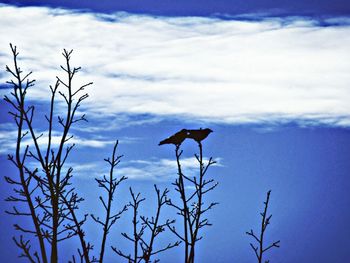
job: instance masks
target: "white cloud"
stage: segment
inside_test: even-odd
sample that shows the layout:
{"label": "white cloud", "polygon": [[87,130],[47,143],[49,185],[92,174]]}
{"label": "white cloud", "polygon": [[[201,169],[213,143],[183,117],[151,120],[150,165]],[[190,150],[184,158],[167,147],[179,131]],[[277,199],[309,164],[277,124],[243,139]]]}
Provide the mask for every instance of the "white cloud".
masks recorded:
{"label": "white cloud", "polygon": [[14,124],[6,123],[0,123],[0,146],[1,144],[0,150],[0,154],[13,154],[13,150],[14,150],[16,146],[15,142],[16,143],[17,132],[16,127]]}
{"label": "white cloud", "polygon": [[[35,76],[44,86],[38,85],[32,96],[37,99],[47,99],[43,89],[47,90],[46,84],[53,82],[62,61],[60,54],[62,48],[74,48],[73,62],[84,67],[79,81],[94,81],[93,87],[89,88],[90,98],[85,105],[90,113],[101,116],[121,114],[147,114],[161,116],[175,116],[219,122],[234,123],[301,119],[311,123],[317,121],[334,125],[349,125],[350,121],[350,25],[319,27],[316,22],[305,18],[265,19],[257,21],[222,20],[213,18],[181,17],[173,18],[144,16],[121,13],[109,15],[111,22],[105,21],[102,16],[88,13],[76,13],[63,10],[34,7],[20,8],[4,5],[0,10],[0,50],[0,65],[11,63],[8,41],[17,44],[22,56],[22,65],[35,71]],[[340,22],[346,22],[349,18],[342,18]],[[1,76],[1,82],[8,77]]]}
{"label": "white cloud", "polygon": [[[173,180],[177,175],[177,164],[176,160],[168,159],[152,159],[150,160],[133,160],[128,162],[117,170],[119,175],[123,175],[131,179],[141,180],[145,180],[166,181]],[[198,171],[199,164],[195,157],[191,157],[189,158],[181,158],[181,164],[182,172],[189,177],[193,177]],[[221,158],[217,158],[216,161],[217,163],[213,166],[222,166],[221,162]],[[208,159],[204,158],[204,162],[207,163]]]}
{"label": "white cloud", "polygon": [[[104,139],[96,137],[97,138],[83,138],[79,136],[75,135],[65,143],[67,144],[65,145],[76,144],[78,148],[79,147],[80,147],[103,148],[108,145],[114,144],[115,142],[116,141],[108,140]],[[51,143],[53,147],[58,147],[61,141],[61,137],[62,135],[58,132],[53,132],[51,138]],[[42,146],[47,145],[48,138],[46,133],[44,133],[44,135],[38,139],[38,144]],[[23,141],[23,145],[32,145],[32,141],[29,137],[29,135],[28,134]],[[40,135],[39,131],[36,134]],[[71,137],[72,134],[67,135]]]}
{"label": "white cloud", "polygon": [[[134,160],[121,162],[119,166],[115,168],[115,176],[120,177],[125,176],[132,180],[169,181],[175,180],[173,179],[177,177],[177,165],[176,160],[168,159],[160,159],[155,158],[148,160]],[[97,177],[108,174],[109,170],[107,164],[103,162],[94,162],[96,163],[82,164],[77,164],[73,163],[68,165],[74,168],[75,175],[79,175],[79,178],[86,178]],[[182,172],[189,177],[193,177],[198,171],[198,162],[194,157],[186,158],[181,159]],[[222,167],[222,158],[216,158],[217,163],[212,166]],[[208,159],[204,159],[204,163],[208,163]]]}
{"label": "white cloud", "polygon": [[[15,124],[5,123],[0,123],[0,154],[13,154],[16,146],[17,131]],[[75,134],[69,134],[68,136],[74,135],[65,145],[71,145],[74,143],[78,147],[103,148],[107,146],[115,143],[115,141],[99,136],[95,136],[88,138],[84,138],[79,136]],[[38,144],[42,147],[46,147],[48,140],[48,136],[47,132],[35,130],[36,137],[43,133],[43,135],[38,140]],[[54,130],[51,137],[51,146],[55,148],[60,144],[62,134]],[[28,144],[31,148],[34,144],[29,133],[22,139],[22,148],[23,150]],[[124,143],[134,143],[137,138],[124,137],[120,140]],[[27,130],[23,130],[23,134],[29,131]]]}
{"label": "white cloud", "polygon": [[[99,121],[98,125],[92,126],[88,124],[83,126],[78,126],[72,127],[72,129],[89,133],[97,133],[101,131],[114,131],[132,126],[140,126],[144,125],[157,123],[163,119],[156,116],[147,116],[143,115],[143,116],[137,115],[139,116],[133,116],[126,114],[121,114],[110,116],[112,114],[97,114],[90,112],[88,118]],[[119,140],[124,142],[130,143],[136,140],[140,140],[137,138],[126,137]]]}
{"label": "white cloud", "polygon": [[108,167],[105,162],[94,162],[90,163],[68,163],[66,164],[66,168],[68,167],[72,167],[73,169],[73,176],[77,176],[80,178],[88,179],[95,178],[105,175],[108,173]]}

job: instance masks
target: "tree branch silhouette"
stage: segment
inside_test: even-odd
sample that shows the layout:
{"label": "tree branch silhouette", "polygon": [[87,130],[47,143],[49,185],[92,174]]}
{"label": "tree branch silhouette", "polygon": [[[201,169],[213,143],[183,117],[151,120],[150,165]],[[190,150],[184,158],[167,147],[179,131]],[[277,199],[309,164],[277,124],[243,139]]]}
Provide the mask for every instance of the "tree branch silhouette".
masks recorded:
{"label": "tree branch silhouette", "polygon": [[[174,226],[168,226],[171,232],[175,234],[184,244],[185,247],[184,252],[185,263],[193,263],[195,256],[195,249],[198,241],[202,239],[202,236],[199,236],[200,229],[206,226],[211,226],[207,218],[203,218],[204,214],[219,203],[211,202],[209,205],[205,206],[204,201],[204,195],[215,189],[218,183],[211,179],[207,180],[205,177],[209,167],[216,163],[211,157],[206,164],[203,159],[203,148],[201,140],[196,140],[199,148],[199,155],[195,154],[195,156],[199,166],[199,175],[191,177],[185,175],[182,170],[180,158],[183,152],[180,148],[180,144],[176,145],[175,151],[178,173],[178,177],[173,184],[180,197],[180,205],[177,204],[170,199],[167,202],[168,205],[174,208],[183,220],[183,234]],[[191,188],[195,189],[191,192]]]}
{"label": "tree branch silhouette", "polygon": [[[183,242],[185,250],[185,263],[194,263],[197,242],[202,239],[200,229],[211,225],[205,215],[218,203],[214,202],[206,204],[205,195],[216,188],[217,184],[213,179],[207,179],[207,171],[215,162],[212,157],[206,162],[203,157],[202,140],[208,136],[210,129],[190,130],[184,129],[159,144],[176,144],[175,153],[178,173],[178,177],[173,184],[180,197],[179,204],[168,198],[168,188],[161,192],[155,184],[154,187],[157,197],[157,206],[155,215],[150,218],[139,214],[140,205],[145,199],[140,197],[140,193],[136,194],[129,188],[132,199],[129,204],[116,213],[111,210],[116,189],[127,177],[115,178],[114,171],[122,156],[117,155],[118,140],[115,144],[111,157],[104,160],[110,165],[109,176],[95,179],[99,187],[106,191],[107,197],[98,197],[105,211],[103,220],[92,214],[91,217],[94,222],[102,226],[102,236],[98,258],[90,255],[93,245],[86,240],[84,225],[89,217],[88,214],[80,215],[78,211],[80,203],[85,200],[77,194],[72,182],[73,168],[67,164],[75,145],[72,141],[74,136],[71,132],[72,126],[81,121],[87,121],[85,114],[79,114],[80,105],[89,97],[83,90],[93,83],[84,84],[77,88],[73,87],[73,80],[81,68],[71,66],[72,51],[63,50],[65,65],[61,67],[66,78],[57,77],[54,85],[50,87],[50,98],[48,111],[45,117],[48,125],[43,133],[35,127],[36,115],[36,107],[27,102],[26,96],[35,81],[30,79],[31,72],[24,74],[18,65],[18,49],[10,44],[14,63],[13,69],[6,65],[6,70],[14,79],[7,82],[13,89],[10,96],[5,96],[5,100],[11,107],[10,113],[17,127],[15,155],[8,155],[8,159],[16,168],[18,176],[5,176],[5,181],[14,187],[14,193],[5,200],[14,204],[8,214],[30,218],[32,225],[28,226],[18,222],[13,227],[20,233],[19,238],[13,237],[14,242],[21,251],[20,256],[32,262],[54,263],[62,261],[59,251],[59,243],[77,236],[79,240],[78,257],[72,255],[70,262],[104,262],[107,238],[111,228],[129,207],[133,211],[132,226],[132,234],[122,233],[122,236],[133,243],[133,252],[128,254],[112,246],[115,253],[133,263],[159,261],[153,257],[158,254],[175,247]],[[187,137],[198,142],[199,153],[194,155],[199,165],[198,174],[192,177],[184,174],[182,170],[180,145]],[[161,213],[166,205],[175,209],[182,220],[183,229],[175,227],[175,220],[168,219],[162,222]],[[163,246],[155,246],[157,239],[167,228],[180,240]],[[279,243],[279,241],[261,250],[261,254]],[[264,217],[263,221],[268,223],[271,217]],[[60,103],[60,111],[56,111],[57,103]]]}
{"label": "tree branch silhouette", "polygon": [[[90,262],[88,253],[92,246],[84,241],[84,233],[82,228],[87,216],[79,220],[75,212],[78,208],[78,204],[84,200],[75,193],[70,181],[72,177],[73,168],[64,166],[75,144],[67,145],[67,142],[73,138],[69,133],[73,123],[86,120],[84,115],[77,117],[77,111],[83,101],[89,96],[81,93],[85,88],[93,83],[88,83],[81,86],[77,90],[73,90],[72,82],[73,78],[80,68],[71,68],[70,61],[72,51],[64,50],[62,54],[65,58],[66,66],[61,66],[67,76],[67,82],[58,77],[54,86],[50,86],[51,96],[49,114],[44,117],[48,123],[48,127],[45,145],[39,139],[44,140],[44,133],[37,134],[33,122],[35,111],[35,105],[26,105],[26,96],[28,89],[34,85],[35,80],[29,80],[30,72],[24,75],[17,63],[18,59],[17,47],[10,45],[14,60],[14,70],[6,65],[6,70],[16,79],[6,82],[13,86],[12,99],[5,95],[5,101],[11,105],[13,109],[10,113],[17,126],[17,140],[15,157],[9,154],[8,159],[15,165],[19,173],[19,180],[5,177],[7,182],[17,187],[14,191],[20,197],[10,196],[6,201],[17,202],[23,202],[27,204],[29,211],[20,211],[14,206],[13,211],[8,211],[11,215],[22,216],[30,216],[34,226],[34,230],[26,229],[16,224],[15,229],[22,232],[36,236],[40,247],[40,261],[38,253],[34,252],[34,257],[41,262],[58,262],[58,243],[77,235],[80,239],[83,252],[82,254],[86,262]],[[54,111],[57,94],[61,95],[65,102],[66,119],[58,115],[58,122],[62,127],[58,145],[54,148],[52,140],[54,129]],[[28,259],[32,258],[29,251],[29,240],[22,243],[23,237],[15,244],[21,248]],[[23,150],[23,140],[26,136],[31,142],[32,146],[26,145]],[[50,251],[46,248],[49,244]],[[63,84],[63,90],[59,89]],[[50,253],[50,259],[47,258]]]}
{"label": "tree branch silhouette", "polygon": [[140,257],[138,254],[138,250],[140,239],[141,239],[143,234],[146,227],[146,226],[142,225],[140,229],[138,229],[139,220],[138,219],[138,211],[140,203],[141,203],[146,199],[140,197],[140,193],[135,194],[132,190],[131,186],[129,189],[130,194],[133,200],[129,202],[128,206],[132,208],[133,214],[132,225],[133,231],[132,236],[130,236],[125,232],[122,233],[122,236],[133,243],[133,255],[125,253],[115,247],[112,246],[112,250],[117,254],[122,257],[126,259],[130,262],[137,263]]}
{"label": "tree branch silhouette", "polygon": [[101,195],[99,198],[106,212],[105,216],[104,221],[92,214],[91,216],[94,221],[102,226],[103,232],[100,250],[99,261],[97,262],[103,262],[105,251],[107,236],[111,228],[125,211],[127,210],[126,204],[122,209],[122,210],[112,215],[112,204],[114,197],[115,191],[121,182],[122,182],[128,178],[124,176],[117,179],[114,175],[114,171],[115,167],[119,164],[122,157],[122,155],[118,156],[117,157],[116,152],[118,145],[118,141],[116,141],[111,158],[103,159],[108,163],[110,167],[109,177],[103,176],[103,179],[95,178],[95,179],[99,187],[103,188],[107,193],[107,204]]}
{"label": "tree branch silhouette", "polygon": [[[27,78],[31,75],[31,71],[22,78],[22,72],[17,63],[18,55],[17,48],[11,44],[10,45],[13,57],[14,67],[13,71],[9,66],[6,66],[6,71],[10,73],[15,79],[7,82],[8,84],[12,85],[13,89],[11,93],[13,100],[6,96],[3,99],[13,107],[13,111],[8,112],[12,115],[17,127],[17,133],[15,155],[8,155],[8,159],[15,165],[19,173],[19,180],[13,179],[5,175],[5,180],[10,184],[15,186],[14,191],[18,196],[11,196],[6,199],[6,201],[18,203],[20,202],[28,204],[29,212],[24,212],[20,211],[13,205],[13,211],[7,211],[7,213],[17,216],[30,216],[34,226],[34,231],[22,231],[22,229],[15,225],[15,229],[27,233],[36,233],[37,240],[39,244],[42,262],[48,262],[43,234],[41,230],[41,224],[36,211],[37,207],[35,203],[37,186],[32,187],[33,174],[26,173],[25,162],[28,155],[29,146],[24,147],[26,148],[22,152],[22,144],[24,137],[28,135],[28,131],[25,131],[25,119],[28,114],[33,115],[34,108],[29,106],[27,110],[25,110],[25,99],[28,88],[34,85],[35,80],[30,80]],[[30,261],[32,257],[28,248],[30,241],[23,242],[23,237],[21,234],[20,241],[17,241],[14,237],[13,239],[18,247],[25,253],[20,256],[27,257]],[[46,218],[46,214],[43,219],[43,222]]]}
{"label": "tree branch silhouette", "polygon": [[[154,188],[157,195],[157,205],[156,214],[150,218],[143,216],[142,215],[138,217],[138,212],[140,204],[145,200],[145,198],[141,198],[139,193],[135,195],[131,188],[129,188],[130,193],[132,197],[132,200],[129,204],[133,211],[133,220],[132,218],[133,233],[131,236],[124,232],[122,236],[133,243],[133,255],[130,253],[126,253],[114,247],[111,248],[115,253],[133,263],[143,262],[148,263],[152,262],[152,255],[153,256],[160,253],[175,247],[180,244],[179,240],[174,243],[169,243],[161,248],[155,250],[154,247],[155,241],[159,234],[165,231],[165,227],[173,224],[176,221],[167,219],[164,223],[160,223],[160,219],[161,211],[165,204],[167,203],[168,199],[167,200],[168,189],[165,189],[162,193],[155,184]],[[150,232],[150,236],[148,240],[143,236],[147,230]],[[140,223],[139,219],[141,219],[141,225],[138,229],[138,224]],[[160,262],[157,258],[154,262]]]}
{"label": "tree branch silhouette", "polygon": [[[280,246],[280,240],[276,241],[272,243],[266,247],[264,245],[264,235],[268,225],[270,224],[270,219],[271,221],[272,214],[270,215],[267,214],[268,206],[270,198],[271,190],[267,192],[266,202],[265,200],[264,205],[264,211],[260,214],[262,217],[261,225],[260,234],[258,237],[251,228],[250,232],[246,232],[246,234],[252,237],[258,244],[258,246],[254,246],[251,242],[250,245],[251,247],[254,252],[257,259],[258,263],[262,263],[263,261],[263,253],[274,247],[279,248]],[[264,262],[266,263],[270,262],[268,260]]]}
{"label": "tree branch silhouette", "polygon": [[164,223],[159,223],[161,210],[164,205],[168,202],[167,194],[170,192],[167,188],[161,193],[157,186],[154,184],[155,191],[157,195],[157,208],[155,217],[152,216],[150,220],[148,217],[140,216],[144,226],[145,224],[151,233],[150,239],[147,244],[142,238],[141,248],[143,253],[142,258],[145,263],[151,262],[151,256],[155,255],[162,252],[177,246],[182,242],[177,240],[175,243],[168,243],[168,245],[158,250],[154,250],[154,243],[157,236],[164,231],[166,226],[169,226],[175,223],[175,220],[168,220]]}

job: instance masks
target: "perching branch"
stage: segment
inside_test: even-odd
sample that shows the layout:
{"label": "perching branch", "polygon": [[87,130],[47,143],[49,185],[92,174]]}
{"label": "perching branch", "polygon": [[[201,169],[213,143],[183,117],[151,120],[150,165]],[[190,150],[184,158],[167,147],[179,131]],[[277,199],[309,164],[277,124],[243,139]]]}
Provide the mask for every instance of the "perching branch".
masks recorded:
{"label": "perching branch", "polygon": [[168,205],[174,208],[183,220],[183,232],[181,232],[174,226],[168,226],[169,230],[177,236],[184,243],[185,249],[184,253],[185,257],[185,263],[193,263],[195,256],[195,250],[197,242],[203,238],[199,235],[200,229],[206,226],[211,226],[207,218],[203,218],[204,214],[219,203],[212,202],[207,205],[204,202],[204,195],[215,189],[218,183],[211,179],[207,180],[205,177],[209,167],[216,163],[211,157],[207,163],[204,162],[203,155],[203,149],[201,140],[196,140],[199,148],[199,155],[195,154],[195,157],[198,162],[199,170],[199,175],[191,178],[185,175],[182,170],[180,156],[181,158],[182,151],[180,151],[180,144],[176,145],[175,151],[178,173],[178,177],[173,184],[180,196],[181,204],[177,204],[170,199],[167,202]]}

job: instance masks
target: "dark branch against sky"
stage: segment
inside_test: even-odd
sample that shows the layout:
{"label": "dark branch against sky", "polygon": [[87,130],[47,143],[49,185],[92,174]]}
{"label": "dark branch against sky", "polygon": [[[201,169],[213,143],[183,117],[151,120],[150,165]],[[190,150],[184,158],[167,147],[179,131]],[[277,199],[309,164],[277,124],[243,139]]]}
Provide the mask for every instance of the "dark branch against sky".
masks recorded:
{"label": "dark branch against sky", "polygon": [[[93,93],[89,102],[93,107],[86,109],[89,122],[73,131],[78,145],[77,154],[72,156],[71,164],[76,168],[74,178],[87,201],[82,203],[82,212],[99,206],[98,191],[92,185],[94,177],[103,176],[100,160],[109,154],[111,142],[120,139],[120,152],[126,157],[118,171],[128,176],[135,191],[153,194],[153,185],[158,179],[163,190],[168,187],[177,170],[169,158],[169,145],[158,147],[158,141],[182,128],[193,129],[209,127],[215,131],[205,142],[211,154],[220,158],[213,174],[220,183],[214,199],[220,202],[213,218],[214,227],[205,232],[205,239],[215,241],[210,248],[198,252],[198,262],[243,262],[253,258],[244,230],[257,227],[257,214],[267,189],[273,189],[274,197],[271,211],[274,215],[272,234],[282,241],[281,249],[271,256],[271,262],[334,263],[350,262],[349,249],[350,219],[349,176],[350,139],[348,97],[349,84],[350,0],[340,0],[214,0],[210,1],[200,0],[62,0],[4,1],[0,3],[12,5],[1,9],[0,29],[2,33],[0,66],[4,67],[9,50],[8,43],[13,40],[22,50],[24,66],[32,69],[42,84],[36,86],[37,111],[42,117],[46,104],[45,92],[52,80],[48,76],[51,71],[55,77],[55,64],[51,56],[67,46],[75,49],[82,66],[89,70],[86,75],[95,83],[89,92]],[[13,133],[12,118],[3,102],[0,114],[0,164],[3,175],[16,175],[5,154],[14,152],[9,136]],[[14,244],[10,244],[12,219],[2,212],[0,216],[0,228],[5,230],[0,239],[1,262],[22,262],[13,256],[19,254]],[[212,16],[221,18],[244,17],[245,13],[254,23],[200,18],[172,18],[167,16]],[[11,194],[12,189],[3,181],[0,185],[0,201]],[[184,141],[185,159],[189,164],[193,158],[191,142]],[[110,236],[110,244],[120,243],[121,223]],[[8,77],[2,69],[1,74],[0,93],[5,94],[8,87],[4,84]],[[177,262],[176,249],[168,253],[165,262]],[[182,114],[200,112],[206,107],[213,109],[204,116]],[[46,129],[46,122],[38,118],[38,131]],[[124,204],[128,194],[126,186],[121,195],[120,204]],[[103,15],[122,11],[132,20],[119,19],[125,14]],[[74,11],[57,12],[51,9],[59,7]],[[325,22],[326,29],[319,27],[318,19]],[[0,202],[1,211],[7,210],[5,202]],[[106,262],[111,262],[114,255],[106,255]],[[185,85],[186,96],[179,96]],[[15,8],[33,6],[50,8]],[[277,19],[260,19],[265,15]],[[107,100],[99,100],[99,95],[106,96]],[[98,238],[89,232],[92,240]],[[105,88],[108,92],[98,93]],[[285,17],[291,15],[306,17]],[[227,123],[221,120],[227,116]],[[119,109],[119,101],[124,108]],[[188,25],[187,21],[197,22]]]}

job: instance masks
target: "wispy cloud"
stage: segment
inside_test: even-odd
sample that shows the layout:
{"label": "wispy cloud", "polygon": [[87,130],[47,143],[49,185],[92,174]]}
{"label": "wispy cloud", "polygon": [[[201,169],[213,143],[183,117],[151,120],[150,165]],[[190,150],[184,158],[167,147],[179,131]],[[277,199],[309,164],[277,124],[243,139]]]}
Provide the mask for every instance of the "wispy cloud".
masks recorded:
{"label": "wispy cloud", "polygon": [[[88,113],[101,116],[132,115],[145,114],[162,117],[171,116],[201,120],[230,123],[265,122],[280,120],[301,119],[305,123],[320,122],[332,125],[350,125],[350,74],[350,27],[348,18],[329,19],[327,27],[323,27],[316,21],[300,17],[288,18],[262,18],[257,21],[231,20],[222,20],[215,18],[181,17],[155,17],[122,13],[112,14],[107,17],[98,14],[73,12],[60,9],[52,9],[35,7],[19,8],[6,5],[0,8],[0,34],[5,37],[0,38],[0,65],[11,63],[8,41],[18,45],[21,53],[23,67],[34,70],[36,79],[40,80],[32,96],[36,99],[48,99],[42,89],[47,90],[47,85],[53,82],[62,62],[59,51],[63,48],[75,48],[73,62],[85,68],[77,82],[94,81],[94,86],[90,88],[90,102],[86,105]],[[1,74],[0,80],[4,82],[7,77]]]}
{"label": "wispy cloud", "polygon": [[0,146],[1,144],[0,150],[0,154],[11,154],[13,150],[14,150],[16,146],[15,141],[16,143],[17,131],[15,125],[10,123],[0,123]]}
{"label": "wispy cloud", "polygon": [[[125,176],[132,180],[139,180],[162,181],[170,181],[177,177],[177,165],[176,160],[166,159],[158,159],[154,158],[147,160],[134,160],[128,161],[124,163],[122,162],[119,167],[116,168],[115,173],[116,176]],[[70,164],[74,169],[76,175],[83,179],[86,178],[91,178],[91,176],[98,177],[108,173],[108,167],[102,162],[94,162],[96,163],[82,164]],[[198,173],[198,161],[193,157],[189,158],[184,158],[181,160],[181,164],[183,171],[185,175],[191,177]],[[213,166],[222,166],[222,161],[221,157],[216,159],[217,163]],[[205,158],[205,162],[209,161]]]}
{"label": "wispy cloud", "polygon": [[[73,129],[79,131],[90,133],[94,133],[102,131],[115,131],[133,126],[139,126],[157,123],[165,119],[156,115],[140,114],[123,114],[125,113],[116,114],[113,112],[107,113],[102,115],[95,112],[90,112],[88,118],[93,119],[95,123],[99,124],[95,126],[88,125],[71,127]],[[121,138],[120,141],[125,140],[123,141],[129,142],[137,138],[133,138],[127,137],[129,138]]]}
{"label": "wispy cloud", "polygon": [[[16,146],[17,130],[15,124],[5,123],[0,123],[0,154],[12,154]],[[82,137],[75,134],[70,134],[74,136],[65,144],[69,145],[74,144],[80,148],[84,147],[97,148],[103,148],[107,146],[115,143],[115,141],[106,138],[101,136],[95,135],[94,136]],[[38,140],[39,146],[46,147],[48,140],[47,132],[38,130],[35,130],[36,136],[43,134]],[[57,131],[53,131],[51,138],[51,143],[52,147],[57,147],[60,143],[62,135]],[[22,149],[27,145],[32,146],[34,145],[29,133],[22,139]],[[133,143],[138,138],[132,138],[124,137],[120,140],[124,143]],[[27,130],[23,130],[23,134],[27,133]]]}
{"label": "wispy cloud", "polygon": [[[119,174],[126,176],[131,179],[140,180],[168,181],[176,178],[177,174],[177,165],[176,160],[168,159],[152,159],[150,160],[136,160],[130,161],[123,166],[119,167]],[[193,157],[188,158],[183,158],[181,161],[181,165],[183,172],[186,176],[191,177],[195,175],[198,171],[198,161]],[[215,160],[217,161],[216,166],[222,166],[220,157]],[[205,159],[204,161],[206,162],[209,160]]]}

